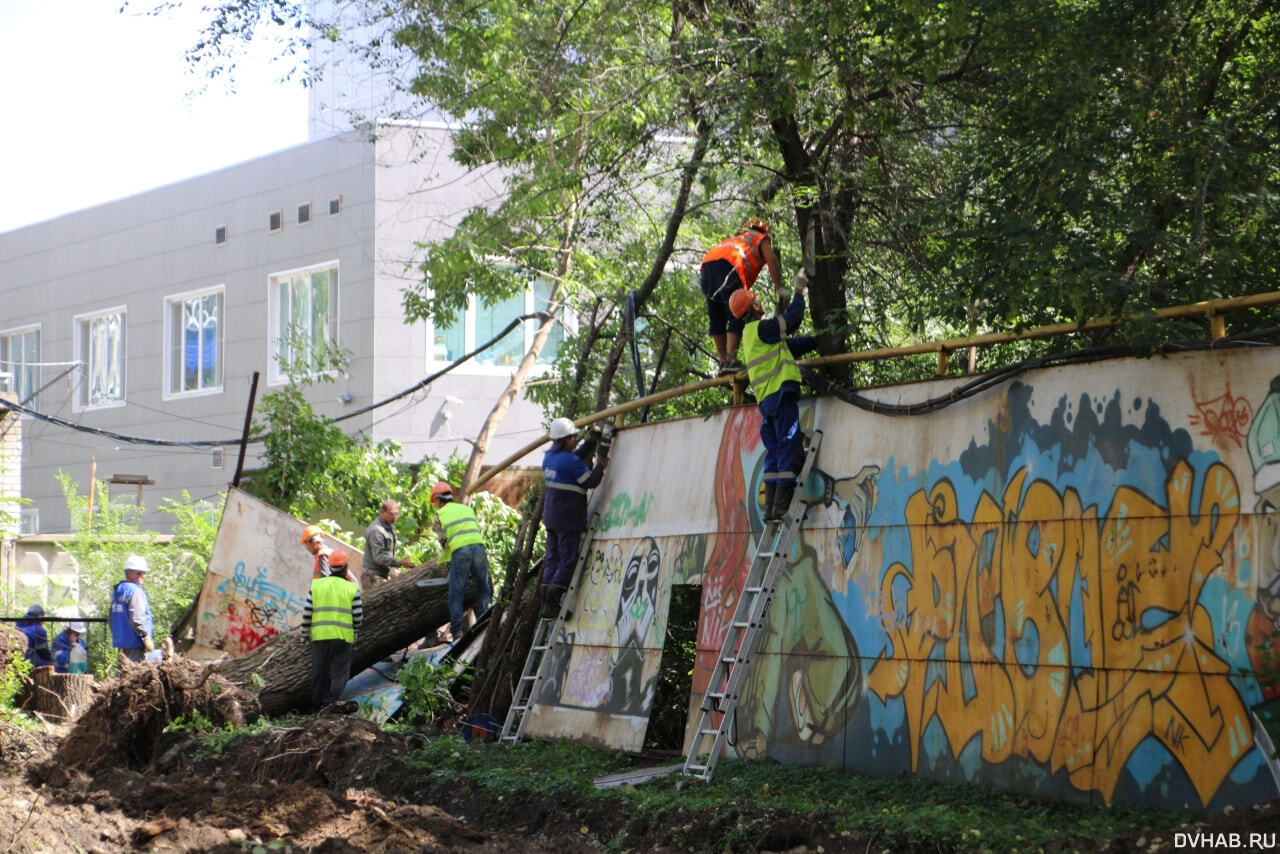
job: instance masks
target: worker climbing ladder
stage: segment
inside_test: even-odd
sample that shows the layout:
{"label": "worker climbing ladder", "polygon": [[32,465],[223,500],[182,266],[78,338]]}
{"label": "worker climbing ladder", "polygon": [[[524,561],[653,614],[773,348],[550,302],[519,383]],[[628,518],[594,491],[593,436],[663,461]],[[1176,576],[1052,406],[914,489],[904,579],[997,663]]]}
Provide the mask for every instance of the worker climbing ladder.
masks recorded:
{"label": "worker climbing ladder", "polygon": [[536,626],[522,674],[516,685],[512,701],[505,720],[499,741],[513,743],[522,737],[528,710],[531,706],[544,677],[545,665],[550,651],[560,633],[561,626],[574,603],[583,568],[589,559],[593,537],[599,522],[599,514],[593,514],[589,528],[582,537],[573,573],[554,618],[540,618]]}
{"label": "worker climbing ladder", "polygon": [[[718,759],[728,739],[738,701],[754,654],[764,628],[766,616],[799,530],[806,509],[803,499],[804,488],[817,455],[822,433],[815,429],[808,437],[804,461],[790,505],[781,520],[768,523],[761,535],[754,558],[702,701],[701,712],[690,750],[683,767],[684,774],[709,783]],[[721,716],[718,724],[713,723],[716,714]]]}

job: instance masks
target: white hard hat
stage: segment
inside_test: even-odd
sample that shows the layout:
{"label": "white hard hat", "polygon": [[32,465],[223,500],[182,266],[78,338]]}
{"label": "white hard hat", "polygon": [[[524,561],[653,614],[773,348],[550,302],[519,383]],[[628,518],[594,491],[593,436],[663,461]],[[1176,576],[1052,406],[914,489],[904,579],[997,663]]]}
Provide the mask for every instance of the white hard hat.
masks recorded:
{"label": "white hard hat", "polygon": [[84,635],[87,631],[87,627],[85,623],[81,621],[73,621],[67,624],[67,629]]}
{"label": "white hard hat", "polygon": [[149,571],[147,560],[143,557],[138,555],[131,555],[126,560],[124,567],[124,571],[135,571],[144,573]]}
{"label": "white hard hat", "polygon": [[562,439],[575,434],[578,431],[571,419],[564,417],[558,417],[552,421],[549,430],[550,439],[557,440]]}

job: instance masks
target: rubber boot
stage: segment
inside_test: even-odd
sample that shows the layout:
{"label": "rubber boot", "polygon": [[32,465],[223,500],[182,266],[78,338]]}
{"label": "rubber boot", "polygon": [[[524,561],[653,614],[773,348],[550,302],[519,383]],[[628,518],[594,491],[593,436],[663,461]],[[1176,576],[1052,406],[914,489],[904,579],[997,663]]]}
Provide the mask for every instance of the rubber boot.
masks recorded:
{"label": "rubber boot", "polygon": [[776,493],[777,482],[765,482],[765,494],[762,508],[764,520],[766,524],[773,521],[773,506]]}
{"label": "rubber boot", "polygon": [[775,521],[781,521],[785,516],[790,507],[796,488],[795,483],[789,484],[779,484],[774,498],[772,514]]}

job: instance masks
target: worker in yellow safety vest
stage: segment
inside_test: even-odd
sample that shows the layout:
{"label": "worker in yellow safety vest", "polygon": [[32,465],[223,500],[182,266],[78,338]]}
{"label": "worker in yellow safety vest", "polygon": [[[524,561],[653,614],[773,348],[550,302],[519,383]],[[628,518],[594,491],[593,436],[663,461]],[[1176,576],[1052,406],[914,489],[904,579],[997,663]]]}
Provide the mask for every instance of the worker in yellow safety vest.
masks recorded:
{"label": "worker in yellow safety vest", "polygon": [[489,609],[492,589],[489,577],[490,570],[482,532],[474,511],[469,506],[453,500],[454,490],[448,483],[436,483],[432,490],[432,501],[437,510],[437,521],[445,551],[441,560],[449,563],[448,600],[451,639],[457,640],[463,629],[465,591],[468,581],[474,582],[477,598],[474,613],[478,619]]}
{"label": "worker in yellow safety vest", "polygon": [[319,711],[332,706],[338,702],[350,676],[356,632],[363,622],[363,604],[358,583],[346,576],[346,568],[330,564],[325,561],[326,574],[312,580],[302,617],[303,632],[309,637],[311,649],[311,711]]}
{"label": "worker in yellow safety vest", "polygon": [[715,346],[721,374],[743,370],[737,357],[744,322],[729,310],[729,301],[734,293],[752,287],[762,269],[767,267],[774,289],[781,288],[780,262],[771,242],[768,224],[753,216],[745,222],[741,233],[720,242],[705,253],[700,266],[700,285],[706,299],[710,335]]}
{"label": "worker in yellow safety vest", "polygon": [[798,328],[803,321],[805,305],[804,292],[809,278],[803,270],[797,275],[792,302],[783,314],[765,319],[761,302],[752,290],[737,291],[731,296],[730,309],[734,316],[744,319],[742,351],[750,384],[761,414],[760,436],[765,448],[764,482],[766,490],[765,505],[765,521],[777,521],[785,514],[793,496],[800,464],[803,435],[799,427],[798,397],[801,373],[794,359],[817,347],[816,338],[807,336],[786,337],[788,332]]}

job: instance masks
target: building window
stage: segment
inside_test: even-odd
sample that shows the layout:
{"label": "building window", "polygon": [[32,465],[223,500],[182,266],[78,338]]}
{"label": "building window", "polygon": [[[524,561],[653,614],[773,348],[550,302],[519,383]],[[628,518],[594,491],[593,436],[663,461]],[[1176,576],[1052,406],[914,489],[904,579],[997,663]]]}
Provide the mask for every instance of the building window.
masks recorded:
{"label": "building window", "polygon": [[310,203],[299,204],[297,210],[297,222],[300,224],[307,224],[310,220]]}
{"label": "building window", "polygon": [[[469,304],[463,316],[449,327],[434,327],[430,359],[435,362],[452,362],[481,346],[500,333],[519,315],[546,310],[552,284],[537,280],[524,293],[489,306],[478,303],[474,295],[469,298]],[[505,368],[516,368],[532,343],[540,321],[535,319],[524,321],[521,329],[514,330],[474,357],[473,363],[482,366]],[[546,365],[553,363],[565,338],[563,324],[557,322],[538,357],[537,364]]]}
{"label": "building window", "polygon": [[216,246],[220,246],[225,244],[227,240],[227,229],[226,225],[220,225],[215,227],[214,241]]}
{"label": "building window", "polygon": [[75,356],[83,372],[77,394],[76,404],[79,409],[120,405],[124,404],[125,311],[123,307],[95,314],[76,317]]}
{"label": "building window", "polygon": [[34,407],[37,403],[33,398],[40,386],[39,354],[40,334],[38,327],[0,333],[0,372],[10,374],[8,390],[14,392],[19,402],[25,402]]}
{"label": "building window", "polygon": [[330,198],[328,205],[328,211],[330,216],[337,216],[341,211],[342,203],[341,196]]}
{"label": "building window", "polygon": [[39,533],[39,508],[33,507],[25,507],[20,509],[20,526],[19,533],[23,535],[33,535]]}
{"label": "building window", "polygon": [[168,346],[166,393],[170,395],[220,391],[223,383],[224,347],[223,318],[224,292],[222,288],[167,298],[165,323]]}
{"label": "building window", "polygon": [[328,359],[336,350],[338,342],[338,262],[331,263],[270,276],[272,346],[271,359],[272,382],[284,382],[290,374],[317,375],[328,367]]}
{"label": "building window", "polygon": [[283,227],[283,211],[278,209],[270,212],[269,217],[269,233],[275,233],[281,231]]}

